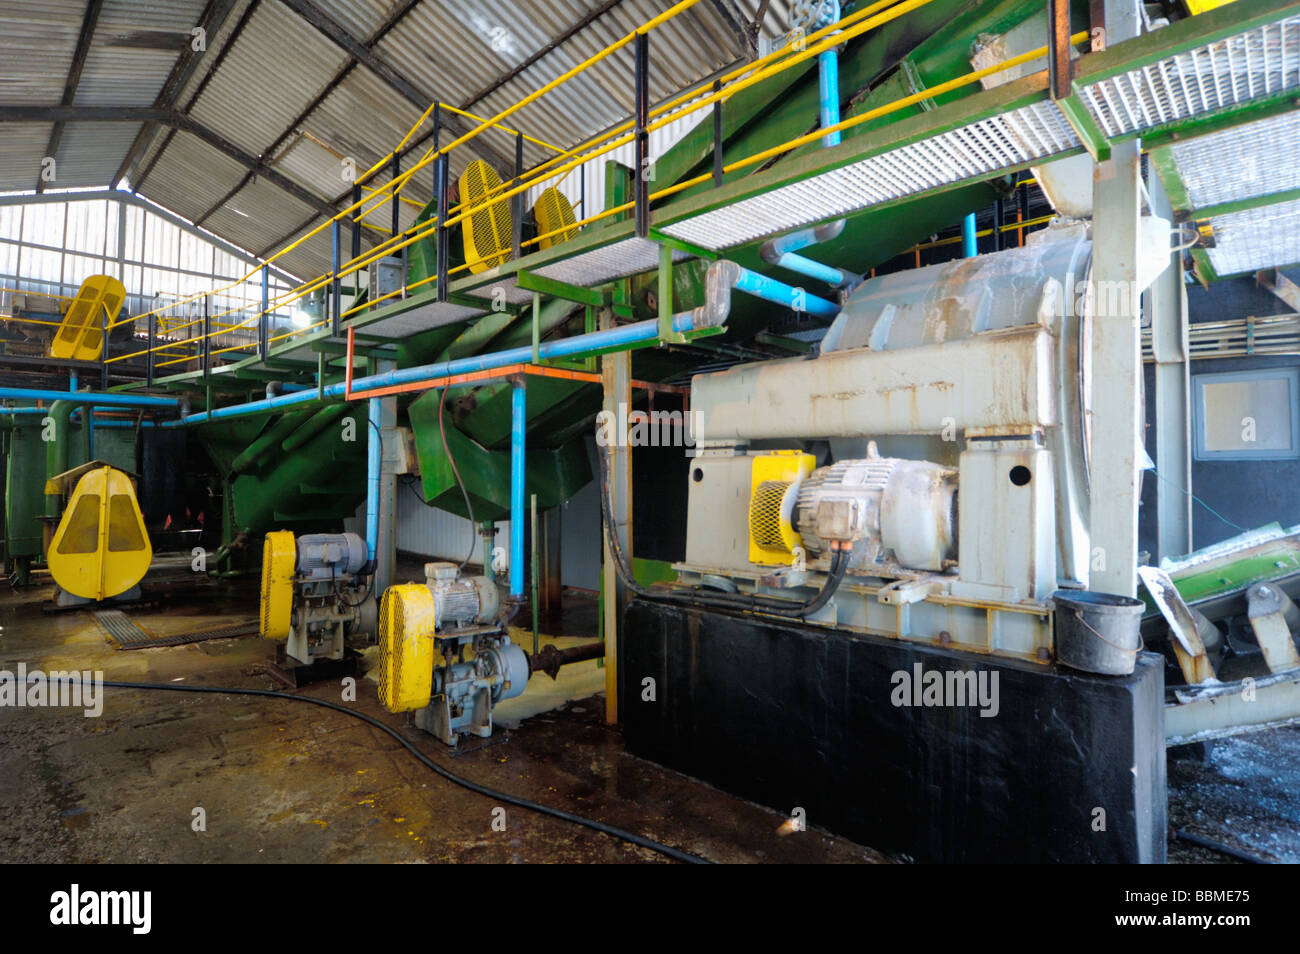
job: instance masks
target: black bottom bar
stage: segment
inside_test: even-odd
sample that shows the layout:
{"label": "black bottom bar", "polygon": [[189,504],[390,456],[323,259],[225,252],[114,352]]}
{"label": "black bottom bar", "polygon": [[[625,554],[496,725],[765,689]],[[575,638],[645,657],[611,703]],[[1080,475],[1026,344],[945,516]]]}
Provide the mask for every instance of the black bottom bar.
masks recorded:
{"label": "black bottom bar", "polygon": [[[924,862],[1161,862],[1165,861],[1166,789],[1163,735],[1163,660],[1144,653],[1131,677],[1104,677],[870,636],[636,601],[628,609],[621,648],[622,718],[629,750],[782,811],[805,810],[807,824],[836,832],[874,848]],[[909,683],[920,673],[974,670],[990,687],[996,674],[996,715],[981,716],[993,707],[898,705],[904,676]]]}

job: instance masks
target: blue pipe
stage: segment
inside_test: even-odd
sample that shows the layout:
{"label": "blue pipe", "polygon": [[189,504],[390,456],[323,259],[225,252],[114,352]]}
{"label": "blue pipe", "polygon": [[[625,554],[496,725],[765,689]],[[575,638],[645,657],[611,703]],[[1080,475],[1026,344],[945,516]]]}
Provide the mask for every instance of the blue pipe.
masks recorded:
{"label": "blue pipe", "polygon": [[[426,382],[454,375],[497,369],[508,365],[532,363],[533,347],[526,345],[517,348],[402,369],[396,369],[352,380],[354,391]],[[538,354],[543,359],[572,356],[597,351],[625,349],[656,340],[659,332],[657,320],[652,319],[610,329],[543,342],[539,345]],[[747,269],[739,268],[739,276],[734,286],[737,290],[792,308],[798,303],[801,310],[821,316],[834,317],[840,309],[835,303]],[[163,427],[185,426],[301,405],[319,400],[317,391],[312,389],[191,414],[161,423]],[[693,313],[688,311],[673,315],[673,329],[679,332],[693,331]],[[341,399],[347,394],[344,381],[324,386],[319,396],[328,399]]]}
{"label": "blue pipe", "polygon": [[69,377],[69,391],[74,392],[78,390],[79,384],[79,379],[76,370],[71,370]]}
{"label": "blue pipe", "polygon": [[840,269],[829,266],[793,252],[788,252],[779,256],[773,264],[813,279],[824,282],[837,288],[846,282],[846,276]]}
{"label": "blue pipe", "polygon": [[839,313],[840,307],[832,302],[745,268],[741,268],[739,276],[734,287],[738,290],[793,309],[824,317],[833,317]]}
{"label": "blue pipe", "polygon": [[[526,426],[526,384],[523,376],[514,383],[512,394],[511,441],[511,510],[509,581],[510,597],[522,598],[524,594],[524,522]],[[487,561],[491,558],[486,553],[483,560]]]}
{"label": "blue pipe", "polygon": [[[838,76],[838,54],[832,49],[823,52],[818,56],[819,78],[819,111],[821,128],[826,128],[836,125],[840,122],[840,98]],[[839,145],[841,141],[841,132],[835,131],[824,136],[821,141],[824,148]]]}
{"label": "blue pipe", "polygon": [[[181,403],[179,399],[116,393],[92,392],[79,392],[72,398],[79,404],[91,404],[104,407],[136,407],[178,409]],[[6,387],[0,387],[0,400],[41,400],[46,401],[69,400],[69,392]]]}
{"label": "blue pipe", "polygon": [[977,256],[978,250],[976,228],[976,218],[973,212],[964,217],[962,225],[962,245],[963,257],[970,258]]}
{"label": "blue pipe", "polygon": [[367,469],[366,526],[366,540],[370,561],[373,567],[376,558],[378,541],[379,523],[380,476],[382,453],[382,438],[381,434],[382,412],[382,398],[370,398],[368,404],[368,446]]}
{"label": "blue pipe", "polygon": [[[765,242],[760,255],[767,262],[838,288],[852,282],[855,276],[795,253],[803,248],[835,238],[844,227],[844,220],[840,220],[814,229],[805,229]],[[822,128],[828,128],[840,122],[840,99],[838,69],[838,55],[835,50],[826,50],[818,56],[819,80],[819,120]],[[821,143],[824,148],[840,145],[841,133],[836,131],[822,137]],[[830,22],[839,19],[838,9]]]}

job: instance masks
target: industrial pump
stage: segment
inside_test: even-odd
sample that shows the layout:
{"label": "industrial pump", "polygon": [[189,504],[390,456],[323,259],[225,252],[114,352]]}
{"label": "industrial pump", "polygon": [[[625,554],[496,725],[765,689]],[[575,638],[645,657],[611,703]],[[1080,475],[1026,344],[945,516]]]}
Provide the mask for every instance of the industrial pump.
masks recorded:
{"label": "industrial pump", "polygon": [[308,534],[296,538],[290,530],[267,533],[264,546],[261,585],[261,633],[264,638],[286,641],[285,653],[304,665],[343,658],[346,638],[375,632],[375,600],[371,590],[367,544],[355,533]]}
{"label": "industrial pump", "polygon": [[426,582],[391,586],[384,594],[380,610],[379,633],[380,652],[379,693],[382,703],[389,712],[415,711],[416,726],[453,746],[463,733],[486,737],[492,734],[494,705],[519,695],[526,689],[531,670],[528,655],[510,640],[502,612],[503,606],[496,583],[483,576],[460,577],[457,564],[438,562],[425,565]]}

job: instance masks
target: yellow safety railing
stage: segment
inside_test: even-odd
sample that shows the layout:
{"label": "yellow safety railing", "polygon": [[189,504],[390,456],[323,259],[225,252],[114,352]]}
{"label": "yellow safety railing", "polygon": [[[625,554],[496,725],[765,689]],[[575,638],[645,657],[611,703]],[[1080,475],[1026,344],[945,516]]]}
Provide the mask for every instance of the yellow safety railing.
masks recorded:
{"label": "yellow safety railing", "polygon": [[[271,256],[243,277],[229,284],[134,317],[145,317],[238,287],[331,226],[349,220],[384,233],[388,238],[329,272],[291,288],[260,309],[260,295],[254,313],[234,324],[225,324],[201,336],[179,339],[184,345],[201,344],[205,338],[251,328],[265,316],[368,267],[380,258],[392,255],[499,202],[524,193],[541,184],[567,176],[570,172],[635,140],[636,122],[628,120],[567,150],[504,125],[503,121],[647,33],[695,5],[700,0],[683,0],[492,117],[485,118],[447,104],[431,104],[392,151],[356,179],[366,195]],[[442,214],[393,233],[361,221],[393,200],[420,206],[400,194],[416,173],[490,129],[522,138],[555,154],[521,176],[513,177],[475,203],[460,202]],[[648,111],[647,133],[659,129],[729,97],[928,4],[933,0],[880,0],[804,37],[802,43],[787,46],[721,74],[713,84],[718,88],[699,87],[679,94]],[[844,131],[1047,55],[1045,46],[893,101],[722,166],[724,174],[744,169],[818,141],[831,132]],[[417,162],[379,187],[362,184],[384,170],[437,107],[476,121],[477,125],[445,146],[428,148]],[[633,208],[630,201],[520,243],[530,247],[554,235],[617,216]],[[430,276],[343,312],[339,320],[437,280]],[[648,199],[657,201],[713,179],[710,172],[652,192]],[[313,331],[331,322],[327,319],[268,338],[274,343]],[[125,360],[178,344],[172,342],[106,360]],[[255,347],[255,341],[228,346],[210,353],[219,354]],[[209,317],[210,321],[244,310],[237,307]],[[1087,32],[1070,37],[1071,45],[1087,41]],[[159,366],[191,360],[197,355],[162,361]],[[171,332],[191,327],[203,318],[169,328]],[[468,264],[449,270],[449,277],[468,269]]]}

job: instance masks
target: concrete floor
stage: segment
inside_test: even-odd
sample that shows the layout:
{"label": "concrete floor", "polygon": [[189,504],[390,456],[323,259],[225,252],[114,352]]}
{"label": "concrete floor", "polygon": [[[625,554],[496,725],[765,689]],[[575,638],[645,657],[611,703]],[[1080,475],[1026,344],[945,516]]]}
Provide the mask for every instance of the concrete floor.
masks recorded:
{"label": "concrete floor", "polygon": [[[0,708],[0,862],[654,862],[666,860],[651,851],[521,809],[507,808],[505,832],[492,829],[494,802],[436,777],[385,734],[342,714],[282,700],[106,689],[103,714],[95,719],[65,708]],[[718,862],[874,862],[886,860],[866,848],[815,830],[781,837],[782,816],[625,753],[619,732],[604,725],[603,672],[592,662],[570,667],[556,683],[537,673],[525,694],[500,708],[501,727],[491,743],[469,751],[451,751],[378,705],[373,681],[359,680],[355,707],[395,727],[443,766],[476,782],[632,830]],[[273,646],[254,636],[164,648],[115,652],[87,613],[42,614],[49,589],[0,596],[0,669],[102,670],[105,679],[280,689],[267,672]],[[160,634],[215,627],[256,616],[256,581],[252,584],[191,587],[131,616],[146,630]],[[338,682],[305,691],[340,702]],[[206,831],[195,831],[196,809],[203,809]]]}
{"label": "concrete floor", "polygon": [[[523,809],[507,808],[504,833],[491,827],[495,803],[434,776],[387,735],[344,715],[287,701],[106,689],[103,715],[93,719],[71,709],[0,708],[0,862],[657,862],[662,856]],[[782,837],[782,816],[625,753],[619,733],[604,724],[603,670],[592,661],[565,668],[558,681],[537,673],[525,694],[498,707],[498,735],[451,751],[378,705],[372,677],[359,680],[355,707],[398,729],[443,766],[476,782],[632,830],[719,862],[877,862],[887,860],[869,849],[816,830]],[[1176,828],[1276,861],[1300,862],[1300,727],[1264,731],[1173,754],[1169,763],[1170,862],[1231,864],[1232,858],[1174,839]],[[158,649],[114,651],[88,613],[42,613],[49,587],[0,594],[0,669],[101,670],[106,679],[281,689],[268,672],[273,646],[253,636]],[[145,629],[162,635],[247,621],[256,615],[256,581],[239,584],[171,584],[171,595],[130,615]],[[559,646],[589,640],[595,632],[595,606],[589,597],[567,594]],[[341,702],[338,682],[305,691]],[[207,831],[195,831],[196,808],[203,809]],[[517,631],[516,640],[531,649],[531,633]]]}

